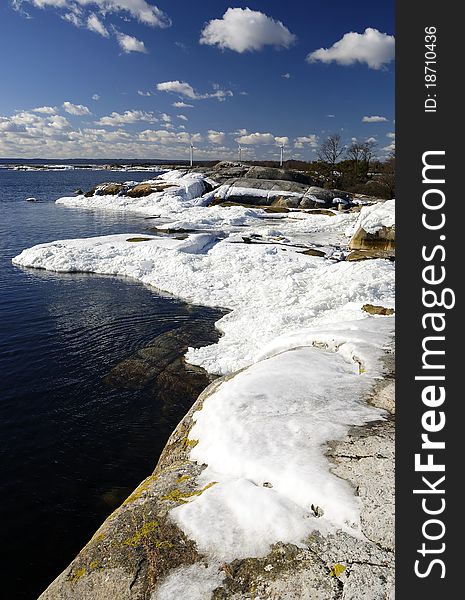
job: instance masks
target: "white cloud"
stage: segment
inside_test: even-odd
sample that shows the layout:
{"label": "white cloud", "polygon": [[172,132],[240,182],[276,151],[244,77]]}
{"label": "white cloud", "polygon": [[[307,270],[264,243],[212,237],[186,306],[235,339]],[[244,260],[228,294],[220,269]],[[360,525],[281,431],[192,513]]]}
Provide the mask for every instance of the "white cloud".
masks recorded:
{"label": "white cloud", "polygon": [[146,25],[163,28],[171,26],[171,21],[167,15],[157,7],[143,0],[13,0],[13,6],[19,11],[22,5],[28,3],[38,8],[44,8],[51,7],[59,9],[65,9],[71,11],[66,15],[79,14],[83,8],[93,7],[104,15],[110,13],[124,13]]}
{"label": "white cloud", "polygon": [[87,106],[74,104],[68,101],[64,101],[63,106],[64,110],[68,113],[75,116],[82,116],[89,115],[92,113],[91,112]]}
{"label": "white cloud", "polygon": [[141,53],[147,53],[144,42],[132,36],[116,31],[116,35],[118,43],[124,53],[138,52]]}
{"label": "white cloud", "polygon": [[266,144],[270,144],[275,143],[275,137],[270,133],[264,133],[257,132],[253,133],[247,134],[242,135],[235,140],[240,144],[251,145]]}
{"label": "white cloud", "polygon": [[115,126],[140,122],[156,123],[158,119],[150,112],[146,112],[138,110],[128,110],[123,113],[112,112],[110,116],[103,116],[96,122],[101,125],[114,127]]}
{"label": "white cloud", "polygon": [[267,45],[288,48],[296,40],[296,36],[291,33],[281,22],[274,19],[259,11],[254,11],[248,8],[228,8],[221,19],[210,20],[201,32],[200,44],[216,45],[222,49],[229,49],[241,53],[248,51],[260,50]]}
{"label": "white cloud", "polygon": [[32,112],[49,115],[53,115],[57,112],[55,107],[45,106],[41,106],[43,107],[39,107],[32,109],[31,108]]}
{"label": "white cloud", "polygon": [[395,139],[395,132],[388,132],[386,135],[388,138]]}
{"label": "white cloud", "polygon": [[373,116],[365,116],[362,118],[362,122],[366,123],[370,123],[387,122],[388,120],[386,117],[382,116],[375,115]]}
{"label": "white cloud", "polygon": [[172,104],[173,107],[180,108],[193,108],[193,106],[192,104],[188,104],[182,101],[177,101]]}
{"label": "white cloud", "polygon": [[379,69],[393,60],[395,53],[395,37],[371,28],[367,28],[362,34],[354,32],[347,33],[338,41],[329,48],[321,48],[307,55],[306,60],[310,63],[319,61],[325,63],[335,62],[338,64],[347,66],[358,62],[367,64],[370,69]]}
{"label": "white cloud", "polygon": [[77,27],[82,27],[83,23],[78,13],[74,12],[69,12],[62,15],[61,18],[66,21],[70,22],[72,24]]}
{"label": "white cloud", "polygon": [[388,153],[393,153],[395,150],[395,142],[393,141],[392,143],[387,146],[382,148],[382,150]]}
{"label": "white cloud", "polygon": [[282,78],[286,79],[290,79],[291,77],[290,73],[284,73],[282,76]]}
{"label": "white cloud", "polygon": [[222,144],[226,141],[226,135],[223,131],[208,130],[207,135],[209,141],[214,144]]}
{"label": "white cloud", "polygon": [[179,115],[176,115],[178,119],[185,121],[188,121],[188,119],[185,115],[181,114],[177,114]]}
{"label": "white cloud", "polygon": [[92,31],[104,37],[109,37],[109,33],[103,24],[94,12],[87,18],[87,28]]}
{"label": "white cloud", "polygon": [[325,115],[329,118],[335,118],[335,115],[333,114],[332,114]]}
{"label": "white cloud", "polygon": [[172,92],[193,99],[197,99],[198,96],[191,85],[185,82],[182,82],[178,80],[170,81],[158,83],[156,87],[158,91]]}
{"label": "white cloud", "polygon": [[306,136],[300,136],[294,139],[294,148],[303,148],[307,146],[311,148],[315,148],[318,146],[319,140],[318,136],[315,134],[310,134]]}
{"label": "white cloud", "polygon": [[[223,101],[228,97],[233,96],[233,92],[229,90],[224,90],[220,88],[219,84],[213,84],[214,91],[209,93],[201,94],[195,91],[193,87],[189,83],[176,80],[173,81],[161,82],[156,85],[158,91],[169,92],[176,93],[192,100],[197,100],[213,98]],[[192,105],[187,105],[183,103],[174,103],[173,106],[178,107],[192,107]]]}
{"label": "white cloud", "polygon": [[140,140],[153,143],[168,144],[172,143],[179,144],[199,143],[203,140],[202,136],[198,133],[192,135],[184,131],[178,132],[170,131],[164,130],[146,130],[141,132],[138,136]]}
{"label": "white cloud", "polygon": [[372,144],[373,144],[377,143],[377,139],[374,137],[370,137],[365,140],[365,143]]}
{"label": "white cloud", "polygon": [[98,94],[93,94],[92,96],[92,100],[97,101],[100,99],[100,95]]}
{"label": "white cloud", "polygon": [[273,138],[275,139],[275,143],[280,146],[285,146],[289,145],[289,138],[286,136],[280,136]]}
{"label": "white cloud", "polygon": [[148,97],[152,95],[150,91],[144,91],[138,90],[137,93],[140,96]]}
{"label": "white cloud", "polygon": [[165,113],[161,113],[160,117],[162,121],[166,123],[170,123],[171,121],[171,116]]}

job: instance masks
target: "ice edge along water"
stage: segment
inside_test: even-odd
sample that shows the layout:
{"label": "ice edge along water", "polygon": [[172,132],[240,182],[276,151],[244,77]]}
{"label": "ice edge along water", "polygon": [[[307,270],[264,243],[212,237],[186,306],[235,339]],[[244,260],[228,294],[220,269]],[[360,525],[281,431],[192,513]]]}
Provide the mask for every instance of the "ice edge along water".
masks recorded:
{"label": "ice edge along water", "polygon": [[[363,223],[372,231],[393,224],[394,202],[363,208],[359,215],[345,213],[332,216],[292,213],[292,220],[285,214],[272,219],[259,209],[207,207],[201,176],[176,172],[160,176],[174,187],[137,200],[112,196],[61,198],[60,204],[96,209],[135,211],[145,215],[155,213],[175,222],[171,226],[222,232],[221,237],[214,232],[190,234],[184,241],[145,234],[146,241],[130,242],[141,234],[128,234],[78,240],[62,240],[29,248],[12,260],[19,265],[65,272],[82,271],[131,277],[194,303],[227,308],[231,311],[216,324],[224,335],[217,344],[187,351],[186,360],[216,374],[227,374],[249,367],[223,383],[195,415],[190,438],[199,441],[191,452],[191,459],[206,465],[198,484],[217,482],[202,494],[171,512],[176,522],[198,545],[199,549],[216,560],[265,555],[276,541],[299,543],[315,528],[324,533],[341,529],[361,537],[358,500],[348,483],[332,474],[323,450],[326,442],[343,437],[351,425],[360,425],[382,417],[382,413],[363,402],[376,378],[382,375],[380,360],[393,329],[393,318],[370,317],[360,310],[363,303],[394,306],[394,267],[389,261],[335,262],[325,258],[302,255],[292,244],[306,236],[336,244]],[[243,244],[240,232],[242,227],[261,238],[262,244]]]}

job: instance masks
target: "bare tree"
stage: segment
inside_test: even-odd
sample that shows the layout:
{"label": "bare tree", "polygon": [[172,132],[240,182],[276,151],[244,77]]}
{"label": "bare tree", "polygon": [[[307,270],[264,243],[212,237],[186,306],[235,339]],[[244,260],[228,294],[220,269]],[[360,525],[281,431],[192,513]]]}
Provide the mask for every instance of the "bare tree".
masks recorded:
{"label": "bare tree", "polygon": [[362,143],[358,142],[353,142],[351,146],[348,148],[347,155],[348,159],[353,161],[353,172],[354,180],[357,181],[360,177],[366,180],[370,168],[370,164],[372,160],[376,143],[371,140]]}
{"label": "bare tree", "polygon": [[319,160],[327,165],[329,174],[330,175],[331,185],[334,186],[335,176],[335,164],[345,151],[345,147],[342,143],[341,136],[336,133],[328,136],[322,143],[318,149],[317,156]]}

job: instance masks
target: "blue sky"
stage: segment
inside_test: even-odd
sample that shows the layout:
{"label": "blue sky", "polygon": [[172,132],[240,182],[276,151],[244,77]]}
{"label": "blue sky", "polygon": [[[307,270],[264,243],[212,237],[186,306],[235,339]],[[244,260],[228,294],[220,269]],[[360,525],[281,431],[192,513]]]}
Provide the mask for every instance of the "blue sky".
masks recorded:
{"label": "blue sky", "polygon": [[241,143],[244,158],[277,158],[280,144],[285,144],[286,158],[313,159],[317,145],[330,133],[339,132],[344,141],[376,139],[378,156],[385,157],[394,144],[394,2],[290,0],[237,3],[229,1],[145,0],[3,0],[0,9],[0,69],[2,81],[0,99],[0,157],[186,158],[190,141],[194,142],[197,158],[234,158]]}

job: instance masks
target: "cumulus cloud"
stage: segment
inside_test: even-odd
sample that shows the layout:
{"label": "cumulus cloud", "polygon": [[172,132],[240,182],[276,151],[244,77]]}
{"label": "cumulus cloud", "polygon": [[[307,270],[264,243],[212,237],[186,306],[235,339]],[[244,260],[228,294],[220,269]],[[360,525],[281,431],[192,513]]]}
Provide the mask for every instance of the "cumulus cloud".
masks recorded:
{"label": "cumulus cloud", "polygon": [[259,50],[268,45],[287,48],[295,42],[296,38],[281,22],[274,19],[259,11],[255,11],[248,8],[228,8],[221,19],[215,19],[208,22],[201,33],[200,44],[215,45],[222,49],[229,49],[240,53]]}
{"label": "cumulus cloud", "polygon": [[226,141],[226,135],[223,131],[208,130],[207,135],[209,141],[214,144],[222,144]]}
{"label": "cumulus cloud", "polygon": [[100,20],[94,12],[87,18],[87,28],[92,31],[104,37],[109,37],[109,33],[108,31]]}
{"label": "cumulus cloud", "polygon": [[0,130],[2,133],[2,141],[18,143],[16,145],[39,145],[48,139],[53,139],[58,140],[66,138],[67,132],[70,128],[70,124],[66,118],[60,115],[43,113],[38,113],[31,111],[21,111],[9,117],[0,117]]}
{"label": "cumulus cloud", "polygon": [[280,146],[285,146],[289,145],[289,138],[286,136],[279,136],[275,137],[275,143]]}
{"label": "cumulus cloud", "polygon": [[264,133],[256,132],[254,133],[250,133],[242,135],[238,138],[236,140],[237,143],[246,145],[250,145],[271,144],[275,143],[275,136],[270,133]]}
{"label": "cumulus cloud", "polygon": [[[197,100],[213,98],[223,101],[228,97],[233,96],[233,92],[229,90],[223,90],[218,84],[214,84],[213,87],[214,91],[212,92],[201,94],[194,90],[194,89],[189,83],[177,80],[172,81],[161,82],[156,85],[158,91],[177,93],[178,95],[183,96],[192,100]],[[193,106],[182,103],[174,103],[173,106],[178,107],[191,107]]]}
{"label": "cumulus cloud", "polygon": [[388,132],[386,135],[388,138],[395,139],[395,132]]}
{"label": "cumulus cloud", "polygon": [[180,108],[193,108],[193,105],[191,104],[186,103],[182,101],[177,101],[172,104],[173,107]]}
{"label": "cumulus cloud", "polygon": [[369,144],[373,144],[377,143],[377,139],[374,137],[370,137],[365,140],[365,143]]}
{"label": "cumulus cloud", "polygon": [[113,112],[108,116],[102,117],[96,122],[101,125],[114,127],[115,126],[140,122],[145,122],[154,123],[158,120],[152,112],[146,112],[138,110],[128,110],[123,113]]}
{"label": "cumulus cloud", "polygon": [[149,3],[145,0],[13,0],[13,7],[21,11],[23,4],[29,4],[39,8],[46,8],[48,7],[70,11],[65,15],[77,15],[82,14],[83,10],[91,7],[104,15],[112,13],[124,13],[128,16],[149,26],[165,28],[171,26],[171,21],[167,15],[156,6]]}
{"label": "cumulus cloud", "polygon": [[132,36],[116,31],[116,35],[118,43],[124,53],[138,52],[141,53],[147,53],[144,42]]}
{"label": "cumulus cloud", "polygon": [[291,77],[290,73],[284,73],[282,76],[282,78],[286,79],[290,79]]}
{"label": "cumulus cloud", "polygon": [[100,95],[98,94],[93,94],[92,96],[92,100],[97,101],[100,99]]}
{"label": "cumulus cloud", "polygon": [[68,101],[64,101],[63,106],[64,110],[68,113],[75,116],[82,116],[89,115],[92,113],[91,112],[87,106],[74,104]]}
{"label": "cumulus cloud", "polygon": [[142,141],[153,143],[168,144],[172,143],[176,144],[183,143],[181,144],[197,143],[201,142],[203,139],[199,133],[191,134],[183,131],[177,132],[164,130],[146,130],[141,132],[138,137]]}
{"label": "cumulus cloud", "polygon": [[185,121],[188,121],[188,119],[185,115],[181,114],[177,114],[179,115],[176,115],[178,119]]}
{"label": "cumulus cloud", "polygon": [[321,48],[312,52],[306,56],[306,60],[310,63],[319,61],[325,63],[329,63],[333,62],[345,66],[357,63],[367,64],[370,69],[379,69],[393,60],[395,53],[395,38],[374,28],[367,28],[362,34],[354,32],[347,33],[338,41],[329,48]]}
{"label": "cumulus cloud", "polygon": [[173,81],[161,82],[157,84],[157,90],[167,92],[172,92],[193,99],[197,99],[198,96],[191,85],[185,82],[182,82],[178,80]]}
{"label": "cumulus cloud", "polygon": [[377,115],[373,115],[375,116],[365,116],[362,118],[362,122],[367,123],[387,122],[388,120],[386,117]]}
{"label": "cumulus cloud", "polygon": [[57,111],[55,107],[45,106],[41,106],[43,107],[39,107],[32,109],[32,112],[44,114],[48,115],[52,115],[56,114]]}
{"label": "cumulus cloud", "polygon": [[318,146],[319,140],[318,136],[315,134],[310,134],[306,136],[300,136],[294,139],[294,148],[303,148],[307,146],[311,148],[315,148]]}

